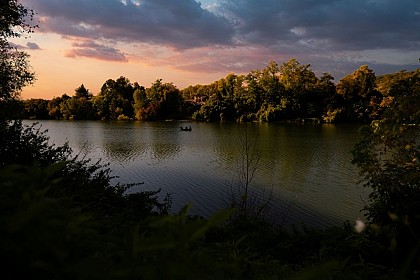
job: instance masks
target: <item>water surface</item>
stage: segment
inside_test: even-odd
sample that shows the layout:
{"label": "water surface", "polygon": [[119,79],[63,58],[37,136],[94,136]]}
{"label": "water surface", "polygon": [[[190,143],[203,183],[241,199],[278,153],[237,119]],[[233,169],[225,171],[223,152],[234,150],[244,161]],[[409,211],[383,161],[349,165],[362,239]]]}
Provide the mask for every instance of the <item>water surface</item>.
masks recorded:
{"label": "water surface", "polygon": [[[270,217],[278,222],[286,225],[304,223],[311,226],[340,225],[345,220],[353,220],[364,217],[359,211],[367,197],[367,190],[357,184],[359,178],[357,168],[351,165],[351,150],[358,140],[357,125],[293,125],[274,123],[252,123],[248,124],[226,123],[156,122],[53,121],[39,121],[42,128],[47,129],[52,142],[59,146],[68,141],[75,153],[110,163],[110,167],[119,178],[114,180],[123,183],[145,182],[131,189],[130,192],[161,189],[163,194],[170,193],[173,200],[172,212],[176,212],[184,205],[188,203],[192,205],[191,214],[207,216],[217,210],[227,206],[229,196],[240,182],[238,174],[243,169],[240,162],[244,139],[248,134],[248,142],[253,147],[247,150],[257,154],[249,164],[258,163],[254,178],[250,183],[251,188],[257,190],[261,199],[272,196]],[[179,126],[192,126],[192,132],[181,131]]]}

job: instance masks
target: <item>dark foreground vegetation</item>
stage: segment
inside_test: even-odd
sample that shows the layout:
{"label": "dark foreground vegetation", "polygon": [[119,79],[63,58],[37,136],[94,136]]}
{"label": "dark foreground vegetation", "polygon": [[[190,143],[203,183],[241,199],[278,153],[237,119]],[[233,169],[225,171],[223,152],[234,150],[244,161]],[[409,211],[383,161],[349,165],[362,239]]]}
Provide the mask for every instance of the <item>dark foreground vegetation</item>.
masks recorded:
{"label": "dark foreground vegetation", "polygon": [[365,209],[367,224],[356,227],[344,221],[343,226],[321,229],[297,228],[288,230],[268,224],[252,202],[252,193],[248,191],[249,177],[245,177],[245,188],[232,203],[232,208],[216,213],[208,219],[188,216],[188,206],[176,214],[170,214],[171,197],[159,201],[157,191],[126,195],[125,191],[130,185],[111,185],[112,173],[106,166],[80,158],[72,158],[69,146],[57,147],[49,145],[47,136],[35,127],[23,127],[21,121],[15,119],[19,111],[18,95],[22,87],[33,81],[33,74],[28,71],[26,55],[10,47],[7,38],[21,35],[13,30],[32,32],[32,27],[22,20],[32,13],[14,0],[0,2],[0,12],[11,16],[0,18],[0,42],[2,66],[0,72],[0,260],[2,279],[414,279],[419,277],[420,243],[420,145],[420,81],[416,75],[399,73],[406,78],[393,80],[386,88],[388,101],[381,114],[361,130],[362,139],[354,150],[354,162],[360,169],[366,186],[372,190]]}

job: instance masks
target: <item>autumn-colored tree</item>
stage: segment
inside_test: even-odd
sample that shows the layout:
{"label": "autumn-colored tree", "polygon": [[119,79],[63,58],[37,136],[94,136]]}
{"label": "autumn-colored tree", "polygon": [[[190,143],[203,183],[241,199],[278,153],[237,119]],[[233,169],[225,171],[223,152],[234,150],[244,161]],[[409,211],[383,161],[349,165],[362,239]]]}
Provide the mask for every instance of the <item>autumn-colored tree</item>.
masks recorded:
{"label": "autumn-colored tree", "polygon": [[170,118],[176,118],[181,115],[181,111],[183,100],[180,90],[175,86],[171,83],[163,83],[161,79],[157,79],[152,85],[151,87],[146,89],[146,101],[144,98],[144,93],[138,92],[137,96],[137,101],[134,102],[144,103],[143,107],[136,115],[139,120],[150,120]]}
{"label": "autumn-colored tree", "polygon": [[376,84],[375,83],[376,77],[374,72],[367,65],[363,65],[351,74],[341,79],[337,86],[337,94],[341,95],[342,99],[342,103],[341,106],[344,111],[345,119],[349,121],[360,121],[365,122],[371,120],[371,115],[374,111],[375,106],[378,106],[382,99],[382,95],[375,89]]}
{"label": "autumn-colored tree", "polygon": [[283,84],[287,93],[287,98],[290,103],[291,108],[288,114],[294,116],[302,118],[306,117],[311,114],[308,112],[308,104],[313,102],[318,99],[317,96],[316,86],[318,82],[318,79],[314,73],[310,68],[310,64],[302,65],[295,59],[293,58],[281,65],[279,69],[280,75],[279,75],[281,83]]}

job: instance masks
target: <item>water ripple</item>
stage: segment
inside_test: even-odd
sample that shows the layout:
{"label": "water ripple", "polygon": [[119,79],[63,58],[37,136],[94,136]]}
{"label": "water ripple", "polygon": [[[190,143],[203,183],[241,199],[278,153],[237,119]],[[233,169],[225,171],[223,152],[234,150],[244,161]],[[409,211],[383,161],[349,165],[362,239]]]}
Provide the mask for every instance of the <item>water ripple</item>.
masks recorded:
{"label": "water ripple", "polygon": [[[250,133],[250,141],[256,145],[250,153],[256,152],[259,160],[249,161],[251,169],[254,163],[259,162],[251,186],[263,197],[272,189],[273,200],[270,215],[279,222],[318,225],[338,224],[347,219],[351,220],[361,216],[359,211],[368,192],[356,184],[359,178],[356,168],[350,164],[351,156],[350,151],[358,139],[356,126],[259,124],[211,123],[197,123],[161,122],[145,123],[41,121],[42,125],[49,130],[48,134],[57,145],[63,144],[67,140],[76,153],[86,154],[93,159],[101,158],[111,163],[111,167],[119,178],[114,180],[123,183],[144,182],[143,185],[133,187],[130,192],[162,189],[162,196],[171,192],[174,201],[173,208],[174,213],[187,203],[194,205],[190,213],[207,216],[220,208],[226,207],[231,187],[238,184],[238,172],[244,167],[240,164],[241,154],[241,141],[246,133]],[[193,131],[187,133],[179,131],[179,126],[192,125]]]}

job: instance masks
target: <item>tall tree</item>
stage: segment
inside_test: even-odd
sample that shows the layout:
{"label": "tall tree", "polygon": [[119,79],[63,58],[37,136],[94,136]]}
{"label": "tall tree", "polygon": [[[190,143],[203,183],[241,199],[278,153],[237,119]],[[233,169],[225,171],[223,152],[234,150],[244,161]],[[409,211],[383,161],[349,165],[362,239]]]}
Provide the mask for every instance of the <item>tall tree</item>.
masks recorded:
{"label": "tall tree", "polygon": [[141,86],[140,86],[134,91],[133,96],[134,103],[133,106],[135,115],[137,120],[141,120],[141,110],[147,106],[148,102],[145,88]]}
{"label": "tall tree", "polygon": [[259,82],[261,76],[261,72],[258,70],[254,70],[249,73],[248,74],[245,79],[246,85],[246,89],[249,97],[255,105],[254,111],[258,110],[262,104],[263,100],[263,90]]}
{"label": "tall tree", "polygon": [[350,121],[369,121],[374,105],[380,103],[382,95],[375,89],[376,85],[375,84],[376,77],[374,72],[367,65],[363,65],[351,74],[341,79],[337,86],[337,94],[341,95],[344,103],[342,105],[344,108],[346,119]]}
{"label": "tall tree", "polygon": [[48,114],[53,118],[58,120],[63,118],[63,115],[61,109],[62,103],[67,102],[65,101],[71,98],[66,94],[64,94],[60,97],[55,97],[49,101],[47,106]]}
{"label": "tall tree", "polygon": [[133,117],[134,113],[133,106],[132,107],[134,89],[128,78],[122,76],[116,80],[109,79],[105,82],[101,88],[100,94],[94,98],[93,103],[98,115],[102,119],[108,119],[129,118]]}
{"label": "tall tree", "polygon": [[[151,87],[146,89],[146,97],[147,99],[145,105],[136,115],[139,120],[149,120],[171,118],[176,118],[180,116],[181,112],[181,108],[183,101],[182,95],[180,90],[175,86],[171,83],[163,83],[161,79],[157,79],[152,85]],[[135,102],[144,102],[144,94],[140,90],[135,97],[136,98]]]}
{"label": "tall tree", "polygon": [[281,97],[282,91],[282,87],[284,88],[280,83],[278,75],[279,75],[279,68],[277,62],[272,61],[260,72],[261,74],[259,78],[259,84],[263,91],[263,102],[269,104],[273,104],[278,103]]}
{"label": "tall tree", "polygon": [[84,84],[81,85],[81,86],[75,89],[75,97],[78,98],[84,98],[90,100],[93,96],[89,91],[89,90],[85,88]]}
{"label": "tall tree", "polygon": [[317,99],[312,95],[316,94],[315,88],[318,82],[318,79],[314,73],[310,68],[310,64],[302,65],[295,59],[291,59],[280,66],[280,80],[283,84],[287,92],[288,100],[291,104],[293,113],[299,117],[306,117],[308,114],[308,106],[311,100]]}
{"label": "tall tree", "polygon": [[31,33],[36,26],[31,24],[33,18],[34,12],[28,9],[15,0],[4,0],[0,2],[0,91],[0,119],[14,118],[15,116],[12,112],[14,101],[19,95],[23,87],[33,82],[35,78],[33,72],[31,72],[28,60],[29,56],[25,52],[19,51],[10,44],[8,39],[15,37],[20,37],[26,33]]}
{"label": "tall tree", "polygon": [[[362,138],[353,152],[353,163],[357,165],[364,176],[364,185],[370,189],[369,202],[365,207],[365,213],[369,222],[392,240],[390,248],[394,251],[396,261],[402,263],[407,269],[411,266],[418,268],[420,256],[419,240],[420,232],[420,110],[420,77],[415,77],[395,84],[391,90],[392,100],[389,106],[380,119],[373,121],[362,129]],[[400,279],[410,279],[404,277]]]}

